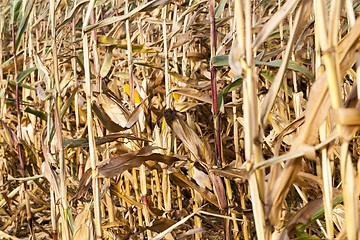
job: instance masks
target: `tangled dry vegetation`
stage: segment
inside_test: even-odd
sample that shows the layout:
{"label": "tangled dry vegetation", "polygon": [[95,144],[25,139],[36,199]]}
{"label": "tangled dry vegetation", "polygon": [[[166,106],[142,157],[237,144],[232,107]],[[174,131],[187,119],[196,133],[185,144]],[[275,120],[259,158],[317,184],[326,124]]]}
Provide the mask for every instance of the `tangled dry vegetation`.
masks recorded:
{"label": "tangled dry vegetation", "polygon": [[358,159],[360,150],[357,132],[360,121],[359,103],[360,43],[359,1],[346,0],[183,0],[179,1],[163,0],[58,0],[1,0],[0,9],[0,239],[260,239],[358,239],[360,235],[358,207],[360,187]]}

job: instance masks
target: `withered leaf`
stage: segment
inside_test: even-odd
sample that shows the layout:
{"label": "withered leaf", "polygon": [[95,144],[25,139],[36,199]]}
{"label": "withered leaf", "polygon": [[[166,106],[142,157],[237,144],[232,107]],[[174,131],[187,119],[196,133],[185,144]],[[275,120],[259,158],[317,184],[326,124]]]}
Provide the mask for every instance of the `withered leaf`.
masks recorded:
{"label": "withered leaf", "polygon": [[227,198],[224,186],[221,178],[213,173],[211,172],[210,171],[209,176],[211,181],[213,185],[214,192],[217,198],[220,209],[226,209],[228,205],[227,204]]}
{"label": "withered leaf", "polygon": [[186,185],[190,187],[201,194],[203,197],[216,206],[220,207],[219,206],[217,199],[215,195],[205,188],[203,188],[198,185],[192,181],[186,176],[183,174],[179,172],[174,172],[170,174],[170,179],[176,182],[181,182]]}
{"label": "withered leaf", "polygon": [[[173,220],[168,218],[159,218],[161,219],[156,219],[151,222],[151,226],[147,228],[152,231],[157,232],[159,233],[164,231],[178,222],[178,221]],[[188,228],[190,226],[186,224]],[[183,225],[185,225],[184,223]]]}
{"label": "withered leaf", "polygon": [[15,150],[18,143],[17,137],[16,136],[13,132],[11,128],[7,126],[8,125],[1,120],[0,121],[1,127],[4,131],[0,132],[2,133],[3,137],[9,145],[11,147]]}
{"label": "withered leaf", "polygon": [[147,161],[155,161],[164,163],[170,165],[179,160],[184,160],[175,156],[171,156],[158,153],[152,153],[152,151],[160,147],[148,146],[138,151],[135,151],[119,155],[103,161],[98,164],[97,169],[98,173],[105,177],[110,178],[121,174],[125,171],[134,168],[139,167],[143,164],[146,164]]}
{"label": "withered leaf", "polygon": [[79,185],[77,189],[76,193],[73,197],[73,199],[77,199],[81,198],[81,196],[87,192],[91,185],[92,181],[92,170],[90,169],[88,169],[83,175],[80,180]]}
{"label": "withered leaf", "polygon": [[106,113],[103,109],[98,106],[94,101],[92,104],[92,108],[94,112],[101,122],[106,129],[111,132],[117,132],[125,130],[126,129],[122,127],[113,121],[112,120]]}
{"label": "withered leaf", "polygon": [[164,112],[164,117],[167,123],[170,127],[175,133],[178,137],[186,146],[194,156],[198,160],[205,162],[210,165],[214,165],[214,155],[210,148],[208,144],[200,139],[200,138],[182,118],[177,115],[176,111],[167,108]]}
{"label": "withered leaf", "polygon": [[244,181],[248,179],[248,175],[249,173],[246,169],[242,169],[234,168],[226,167],[228,168],[218,169],[213,168],[209,170],[209,171],[214,173],[220,176],[225,177],[231,179],[237,179],[242,180]]}
{"label": "withered leaf", "polygon": [[305,225],[311,220],[311,218],[318,210],[320,208],[323,206],[323,198],[318,198],[308,203],[302,208],[294,215],[292,216],[285,226],[285,228],[281,234],[279,238],[279,240],[285,240],[292,239],[296,226],[300,224]]}

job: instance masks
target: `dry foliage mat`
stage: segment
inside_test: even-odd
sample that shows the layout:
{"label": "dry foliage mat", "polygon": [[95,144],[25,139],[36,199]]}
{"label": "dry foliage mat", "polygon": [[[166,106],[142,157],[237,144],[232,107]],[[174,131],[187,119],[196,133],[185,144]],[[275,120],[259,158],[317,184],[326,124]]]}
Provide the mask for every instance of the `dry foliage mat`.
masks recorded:
{"label": "dry foliage mat", "polygon": [[360,122],[360,86],[356,83],[360,75],[360,22],[359,17],[360,1],[320,0],[130,0],[37,0],[1,0],[0,8],[0,239],[300,239],[359,239],[359,197],[360,189],[359,170],[360,138],[357,133]]}

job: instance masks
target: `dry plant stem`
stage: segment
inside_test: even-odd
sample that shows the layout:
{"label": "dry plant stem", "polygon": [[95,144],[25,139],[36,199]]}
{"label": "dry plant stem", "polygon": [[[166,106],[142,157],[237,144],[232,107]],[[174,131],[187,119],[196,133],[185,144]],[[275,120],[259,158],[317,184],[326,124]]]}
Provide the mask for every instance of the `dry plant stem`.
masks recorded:
{"label": "dry plant stem", "polygon": [[[334,236],[333,219],[332,194],[332,177],[331,170],[330,161],[328,157],[328,152],[326,148],[325,148],[321,150],[322,156],[322,176],[324,184],[324,190],[323,188],[324,194],[323,193],[324,199],[324,207],[326,226],[327,231],[328,239],[333,239]],[[326,132],[327,132],[326,122],[321,126],[320,131],[320,140],[323,141],[325,140],[327,136]]]}
{"label": "dry plant stem", "polygon": [[[139,189],[138,176],[137,171],[136,169],[132,169],[133,181],[133,188],[135,193],[136,201],[140,202],[141,198],[140,199]],[[143,215],[141,209],[138,209],[138,218],[139,226],[144,226],[143,221]],[[129,195],[130,197],[130,194]]]}
{"label": "dry plant stem", "polygon": [[[216,147],[217,161],[216,165],[219,167],[223,166],[222,165],[221,143],[220,128],[220,119],[218,109],[217,94],[216,71],[215,67],[212,63],[210,64],[211,80],[210,78],[211,83],[212,103],[214,119],[216,140]],[[211,54],[211,58],[213,58],[216,54],[216,46],[217,38],[215,22],[214,7],[214,0],[209,0],[210,24]]]}
{"label": "dry plant stem", "polygon": [[[330,19],[331,24],[328,30],[328,35],[322,35],[322,32],[326,32],[327,27],[325,17],[325,10],[324,3],[318,0],[317,0],[315,5],[316,17],[319,24],[319,28],[320,32],[319,36],[321,49],[325,52],[323,56],[323,60],[327,73],[329,85],[329,90],[331,98],[332,108],[336,110],[343,107],[341,95],[339,67],[335,50],[338,36],[337,35],[339,16],[341,8],[341,2],[332,1],[330,13]],[[354,189],[355,185],[354,171],[348,151],[348,141],[345,140],[341,145],[340,169],[343,182],[343,189],[345,213],[346,230],[348,239],[356,239],[358,235],[358,226],[357,201],[358,196],[356,196]],[[342,130],[342,126],[337,123],[337,129],[340,134]]]}
{"label": "dry plant stem", "polygon": [[[163,7],[162,16],[163,20],[162,25],[164,46],[165,62],[165,80],[166,108],[170,108],[171,101],[170,88],[170,81],[168,73],[169,72],[168,55],[168,46],[167,31],[166,22],[167,10],[167,6]],[[163,179],[162,184],[164,199],[164,206],[166,211],[171,211],[171,196],[170,181],[168,172],[165,168],[163,171]],[[167,142],[166,144],[168,148],[168,150],[167,154],[171,154],[171,135],[170,128],[165,124],[163,129],[163,133]]]}
{"label": "dry plant stem", "polygon": [[[288,117],[290,120],[290,111],[288,89],[287,78],[283,78],[284,92],[285,100],[287,104],[287,109],[286,107]],[[284,45],[284,39],[283,24],[281,21],[279,24],[280,38],[281,42],[280,46],[283,47]],[[281,0],[278,0],[278,5],[280,10],[281,4]],[[282,58],[284,58],[284,52],[282,52]],[[293,73],[295,73],[294,71]]]}
{"label": "dry plant stem", "polygon": [[[225,183],[228,200],[229,202],[229,206],[234,206],[233,196],[231,187],[231,183],[229,179],[225,178]],[[233,233],[234,239],[240,240],[240,233],[237,221],[235,220],[233,220],[233,227],[234,225]],[[236,214],[234,213],[230,213],[230,209],[228,212],[233,218],[237,218]]]}
{"label": "dry plant stem", "polygon": [[51,187],[50,191],[51,205],[51,220],[53,235],[53,239],[56,240],[57,240],[57,235],[58,235],[57,231],[56,216],[56,206],[55,193],[53,189]]}
{"label": "dry plant stem", "polygon": [[[66,175],[65,166],[64,149],[63,145],[63,141],[61,131],[60,115],[59,114],[58,107],[57,103],[55,103],[54,110],[54,117],[56,134],[59,150],[58,148],[59,153],[60,171],[61,197],[62,211],[61,209],[62,223],[62,239],[71,239],[70,235],[68,219],[68,215],[67,190]],[[63,162],[60,161],[63,160]]]}
{"label": "dry plant stem", "polygon": [[358,192],[353,190],[356,189],[355,176],[355,171],[352,162],[351,156],[348,150],[349,145],[348,141],[341,144],[341,155],[340,168],[342,180],[342,185],[344,198],[345,214],[346,230],[348,239],[357,239],[358,235],[358,197],[355,192]]}
{"label": "dry plant stem", "polygon": [[[18,81],[17,83],[16,81],[16,98],[17,120],[17,134],[18,140],[22,139],[22,132],[21,123],[22,113],[20,107],[19,85]],[[17,147],[17,152],[18,158],[20,162],[22,177],[25,177],[25,164],[26,166],[24,150],[23,145],[18,142]],[[33,227],[31,211],[29,211],[30,207],[30,202],[29,202],[27,197],[25,196],[25,200],[27,212],[27,218],[29,227],[32,235],[35,240],[35,233]],[[11,24],[12,36],[13,48],[14,64],[15,76],[17,76],[18,75],[17,64],[16,49],[15,44],[15,30],[14,23]],[[23,181],[22,186],[23,184],[23,189],[24,193],[26,196],[27,186],[26,181]]]}
{"label": "dry plant stem", "polygon": [[[166,104],[166,108],[170,108],[171,104],[171,93],[170,95],[171,82],[169,76],[169,69],[168,48],[167,27],[166,23],[168,10],[167,4],[162,11],[162,29],[163,37],[165,64],[165,84]],[[171,187],[169,173],[167,169],[163,169],[162,187],[164,200],[164,207],[166,212],[170,212],[172,210]],[[163,133],[168,142],[166,143],[168,150],[167,152],[168,156],[171,152],[172,140],[171,134],[172,135],[170,128],[165,123]],[[168,239],[172,239],[171,234],[167,234],[166,237]]]}
{"label": "dry plant stem", "polygon": [[[89,57],[88,38],[88,34],[83,32],[83,42],[84,62],[86,90],[87,113],[87,117],[89,146],[89,150],[92,173],[93,178],[92,182],[94,203],[95,226],[96,238],[101,239],[102,235],[101,220],[100,197],[99,181],[96,170],[97,158],[95,141],[94,137],[93,120],[91,104],[92,104],[92,91],[90,73]],[[90,16],[94,6],[94,0],[90,0],[84,21],[83,25],[83,29],[88,25]]]}
{"label": "dry plant stem", "polygon": [[[247,66],[246,73],[246,79],[244,83],[244,109],[245,131],[245,156],[248,163],[257,164],[261,162],[261,151],[255,141],[258,136],[258,112],[257,91],[255,87],[255,82],[254,75],[255,73],[252,44],[252,35],[251,31],[252,27],[252,15],[251,0],[245,0],[244,8],[245,16],[245,39],[241,40],[245,42],[246,56],[246,62]],[[266,227],[265,222],[264,208],[262,200],[264,200],[264,172],[263,171],[256,171],[249,176],[249,184],[253,207],[256,231],[259,240],[270,239],[271,233],[271,227]]]}
{"label": "dry plant stem", "polygon": [[[133,73],[134,75],[133,64],[133,58],[131,38],[130,31],[130,24],[128,18],[125,23],[126,29],[127,52],[128,60],[129,75],[130,83],[130,96],[131,108],[133,109],[135,108],[134,85],[134,80]],[[140,176],[140,183],[141,199],[144,205],[143,212],[144,210],[144,218],[146,226],[149,226],[150,222],[150,216],[146,194],[147,194],[146,187],[146,179],[144,166],[142,166],[141,165],[139,174]],[[125,3],[125,14],[129,13],[128,12],[129,6],[128,0],[126,0]],[[137,184],[137,178],[135,178],[136,174],[136,171],[133,171],[133,175],[135,173],[134,178],[134,182],[135,180]],[[147,231],[148,238],[151,238],[151,231]],[[138,125],[138,131],[140,131],[140,125]],[[140,209],[139,211],[139,216],[142,214]],[[139,195],[138,188],[137,191],[137,195]],[[136,127],[134,127],[135,132],[136,131]],[[139,222],[141,218],[143,217],[139,217]]]}
{"label": "dry plant stem", "polygon": [[[356,20],[354,11],[353,6],[352,0],[346,0],[346,5],[348,20],[351,26],[352,27],[355,23]],[[360,75],[360,56],[359,54],[357,60],[356,65],[356,69],[357,87],[357,96],[360,101],[360,81],[359,83]]]}
{"label": "dry plant stem", "polygon": [[[134,87],[133,70],[132,53],[132,49],[130,31],[129,20],[127,19],[125,23],[126,29],[127,50],[128,62],[129,71],[130,87],[130,95],[131,105],[132,109],[133,109],[135,105],[134,96]],[[125,0],[125,14],[129,13],[128,12],[129,4],[128,5],[128,0]]]}
{"label": "dry plant stem", "polygon": [[83,36],[83,42],[85,65],[84,63],[85,71],[86,86],[87,114],[88,133],[89,139],[89,152],[93,178],[92,183],[93,187],[94,207],[96,238],[101,239],[102,232],[101,227],[101,221],[100,202],[99,179],[97,178],[96,167],[97,159],[96,152],[96,148],[94,136],[93,121],[91,105],[92,101],[92,94],[90,74],[89,58],[88,45],[88,37],[86,33]]}
{"label": "dry plant stem", "polygon": [[[233,128],[234,134],[234,145],[235,149],[236,163],[235,162],[236,167],[240,166],[241,159],[240,159],[239,138],[239,130],[237,118],[237,112],[236,107],[233,107],[233,118],[234,124]],[[227,194],[228,192],[229,205],[232,206],[234,205],[233,198],[232,190],[231,188],[231,184],[229,180],[225,178],[226,190]],[[240,233],[237,221],[233,220],[234,229],[234,233],[235,239],[240,239]],[[232,101],[235,102],[236,100],[236,91],[232,91]],[[231,212],[231,216],[235,218],[237,217],[236,214],[232,213]]]}
{"label": "dry plant stem", "polygon": [[[76,35],[75,24],[76,26],[75,18],[72,23],[72,36],[74,56],[71,61],[72,61],[73,74],[75,81],[75,87],[79,87],[79,84],[77,74],[77,65],[75,55],[76,57],[76,47],[75,43],[76,39]],[[80,124],[79,105],[79,96],[78,92],[75,93],[74,102],[75,115],[76,125],[76,129],[78,133],[80,130]]]}
{"label": "dry plant stem", "polygon": [[[7,81],[4,81],[3,76],[3,39],[3,32],[4,31],[0,30],[0,85],[2,89],[6,89],[7,87]],[[5,108],[5,98],[1,98],[0,113],[0,118],[3,119]],[[4,16],[2,13],[0,16],[0,29],[3,29]],[[5,97],[5,92],[4,95]]]}
{"label": "dry plant stem", "polygon": [[167,108],[170,108],[171,100],[170,90],[171,86],[170,80],[168,72],[169,72],[168,50],[168,45],[166,21],[167,10],[167,6],[165,6],[163,10],[163,22],[162,26],[163,32],[164,45],[165,63],[165,82],[166,100],[166,104]]}
{"label": "dry plant stem", "polygon": [[[102,92],[101,83],[101,78],[99,72],[100,72],[99,67],[100,66],[99,61],[98,51],[97,40],[97,34],[96,30],[94,30],[92,31],[93,49],[93,55],[94,67],[96,79],[96,91],[98,92]],[[94,9],[92,9],[90,21],[92,22],[90,23],[95,23],[95,13]]]}
{"label": "dry plant stem", "polygon": [[[244,5],[243,0],[235,0],[235,11],[237,14],[235,16],[236,38],[240,47],[240,49],[245,49],[245,40],[244,42],[245,36],[244,29],[245,27],[243,9],[244,9]],[[235,106],[233,111],[234,112],[234,137],[235,145],[236,163],[236,167],[241,167],[242,163],[240,156],[239,135],[239,123],[237,119],[236,110]],[[242,227],[243,235],[245,240],[246,240],[250,239],[249,226],[247,220],[246,222],[247,218],[244,214],[243,216],[244,222],[243,221]],[[240,197],[241,199],[241,207],[245,209],[246,208],[245,199],[245,194],[242,193]],[[233,98],[234,98],[235,92],[234,90],[233,94]],[[236,151],[237,147],[239,149]]]}
{"label": "dry plant stem", "polygon": [[[332,200],[332,178],[330,160],[328,156],[328,152],[326,148],[321,150],[322,158],[322,176],[324,184],[323,194],[324,198],[324,206],[325,218],[327,234],[329,239],[333,239],[334,237],[333,211]],[[323,69],[320,68],[321,60],[319,37],[315,37],[315,47],[317,49],[316,54],[315,71],[317,78],[323,73]],[[327,123],[325,122],[320,128],[320,139],[322,142],[326,139],[328,130],[327,129]],[[318,36],[318,29],[318,24],[315,24],[315,35]]]}
{"label": "dry plant stem", "polygon": [[[106,203],[107,205],[107,209],[109,217],[109,222],[114,222],[115,220],[115,214],[113,201],[111,196],[111,192],[109,190],[105,195]],[[106,143],[105,155],[105,159],[109,159],[110,157],[109,143]],[[110,187],[111,183],[110,179],[106,179],[108,185],[109,185]],[[105,132],[104,137],[106,134],[106,130],[103,131]],[[120,190],[119,192],[121,192]]]}
{"label": "dry plant stem", "polygon": [[[240,167],[242,163],[241,162],[240,154],[239,139],[239,124],[237,120],[237,110],[236,106],[232,108],[233,112],[233,124],[234,138],[235,160],[235,167]],[[232,206],[234,205],[233,198],[232,190],[231,188],[231,184],[229,180],[225,178],[226,190],[228,194],[229,205]],[[236,220],[233,220],[234,230],[233,229],[233,234],[235,239],[240,239],[240,233],[238,224]],[[236,90],[232,92],[232,102],[236,102],[237,98],[236,96],[237,92]],[[236,214],[232,213],[231,214],[232,217],[235,218],[237,217]],[[234,38],[233,41],[236,41],[236,38]]]}
{"label": "dry plant stem", "polygon": [[53,66],[55,85],[56,92],[55,93],[54,116],[56,133],[58,148],[59,153],[58,153],[60,169],[60,175],[61,201],[63,209],[62,208],[63,214],[61,214],[62,218],[62,229],[63,239],[69,239],[70,235],[68,221],[68,211],[67,194],[66,171],[63,142],[63,139],[61,129],[61,123],[59,110],[61,105],[60,92],[61,91],[60,86],[57,51],[56,39],[55,24],[55,1],[51,0],[50,3],[51,25],[51,32],[53,56]]}
{"label": "dry plant stem", "polygon": [[[127,203],[124,199],[123,202],[123,206],[128,206],[129,218],[130,227],[133,227],[134,225],[133,213],[131,209],[132,205],[129,203]],[[124,177],[125,187],[125,195],[127,196],[131,196],[130,182],[128,178]],[[120,189],[121,186],[118,184]]]}

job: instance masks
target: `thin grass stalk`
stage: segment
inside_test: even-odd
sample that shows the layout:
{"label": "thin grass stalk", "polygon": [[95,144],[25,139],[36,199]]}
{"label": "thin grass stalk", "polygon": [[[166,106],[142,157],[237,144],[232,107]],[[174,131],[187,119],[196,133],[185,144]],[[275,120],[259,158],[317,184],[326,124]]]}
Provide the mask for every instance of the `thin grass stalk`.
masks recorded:
{"label": "thin grass stalk", "polygon": [[[16,80],[16,98],[17,120],[17,133],[18,141],[22,139],[22,130],[21,126],[22,112],[20,108],[19,84]],[[25,168],[26,166],[24,149],[21,143],[19,141],[17,144],[17,153],[21,168],[21,171],[22,177],[25,177]],[[30,203],[27,197],[25,195],[25,200],[27,212],[27,216],[28,224],[32,237],[35,239],[35,234],[33,226],[32,219],[31,211],[29,211],[30,207]],[[13,48],[14,64],[15,76],[18,76],[17,61],[16,53],[15,38],[15,29],[14,22],[12,22],[11,25],[12,36]],[[22,182],[24,194],[26,195],[27,188],[27,184],[25,180]]]}
{"label": "thin grass stalk", "polygon": [[160,210],[163,207],[162,202],[163,202],[162,200],[162,196],[160,180],[158,171],[155,168],[152,173],[154,177],[155,185],[155,190],[157,198],[157,206]]}
{"label": "thin grass stalk", "polygon": [[164,6],[162,14],[163,16],[162,28],[163,32],[164,49],[165,65],[165,77],[164,75],[165,81],[166,101],[166,107],[169,108],[170,108],[171,104],[171,96],[170,92],[171,84],[169,76],[169,71],[168,48],[167,28],[166,23],[167,10],[167,6],[168,5]]}
{"label": "thin grass stalk", "polygon": [[[183,54],[182,61],[182,72],[183,76],[187,76],[186,69],[187,71],[187,62],[186,53],[189,47],[189,43],[187,43],[183,45],[182,50]],[[187,26],[189,17],[189,14],[188,14],[185,16],[182,33],[185,34],[187,30]],[[190,0],[188,6],[191,6],[193,2],[193,0]]]}
{"label": "thin grass stalk", "polygon": [[[300,92],[298,91],[297,74],[294,70],[292,73],[293,77],[293,102],[294,106],[295,118],[301,117],[300,116],[303,110],[302,109],[303,92]],[[290,32],[293,32],[294,31],[293,26],[293,18],[291,14],[289,17],[289,28]],[[291,60],[296,61],[295,57],[295,53],[294,48],[291,53]],[[297,133],[299,133],[300,129],[297,129]]]}
{"label": "thin grass stalk", "polygon": [[[137,179],[138,179],[138,174],[136,169],[134,168],[132,169],[133,181],[133,188],[135,193],[136,201],[140,202],[141,200],[141,198],[139,192],[139,183]],[[138,220],[139,226],[144,226],[143,219],[142,209],[138,209]],[[148,231],[147,233],[149,233]]]}
{"label": "thin grass stalk", "polygon": [[[128,206],[129,218],[129,223],[130,227],[133,227],[134,225],[134,220],[133,213],[131,207],[132,207],[130,203],[127,203],[124,199],[123,202],[123,206]],[[125,187],[125,195],[127,196],[131,196],[130,182],[128,178],[124,177]]]}
{"label": "thin grass stalk", "polygon": [[[241,166],[240,150],[239,143],[239,123],[237,119],[237,108],[236,106],[232,108],[233,112],[232,111],[233,123],[234,140],[235,160],[235,167],[238,168]],[[234,207],[233,197],[230,180],[225,178],[226,191],[228,194],[229,205]],[[236,220],[233,220],[233,224],[234,228],[233,231],[234,239],[240,239],[240,233],[238,224]],[[237,97],[237,92],[235,89],[232,93],[232,101],[236,103]],[[233,218],[237,218],[236,214],[232,213],[230,213]],[[237,8],[237,4],[235,2],[235,8]],[[236,38],[233,38],[233,41],[236,41]],[[237,11],[235,10],[235,12],[239,12]],[[236,27],[234,23],[235,29]]]}
{"label": "thin grass stalk", "polygon": [[[102,92],[101,82],[100,69],[98,49],[97,42],[97,31],[93,29],[92,33],[93,47],[92,51],[94,64],[94,67],[96,79],[96,91],[98,92]],[[95,22],[95,12],[93,8],[92,10],[90,20],[91,24],[94,24]]]}
{"label": "thin grass stalk", "polygon": [[[164,75],[165,81],[166,103],[166,108],[170,108],[171,104],[171,96],[170,92],[171,84],[169,75],[168,47],[167,28],[166,24],[167,12],[167,6],[164,6],[162,13],[162,27],[163,39],[165,59],[165,77]],[[162,187],[163,193],[164,203],[164,207],[166,212],[171,212],[171,190],[170,186],[171,186],[169,175],[167,169],[163,169]],[[166,144],[168,149],[167,154],[171,154],[171,149],[172,141],[170,129],[166,124],[164,124],[163,133]]]}
{"label": "thin grass stalk", "polygon": [[[115,221],[115,213],[113,201],[111,196],[111,192],[109,190],[105,195],[105,199],[106,201],[108,214],[110,223]],[[105,159],[109,159],[110,157],[109,143],[106,143],[105,155]],[[111,184],[111,183],[110,179],[105,179],[107,185],[110,186]],[[121,192],[120,190],[119,192]]]}
{"label": "thin grass stalk", "polygon": [[[176,184],[177,197],[178,201],[178,205],[180,212],[183,208],[183,196],[181,192],[181,188],[177,185]],[[173,148],[174,154],[178,154],[177,151],[177,144],[176,137],[174,137]],[[183,217],[180,218],[183,219]]]}
{"label": "thin grass stalk", "polygon": [[[239,139],[239,130],[237,116],[237,111],[236,107],[233,107],[233,120],[234,124],[233,128],[234,134],[234,139],[235,157],[236,155],[235,163],[235,167],[239,167],[240,165],[241,160],[240,156]],[[226,190],[228,194],[229,205],[234,207],[233,197],[230,180],[225,178]],[[234,228],[233,233],[235,237],[235,239],[240,239],[240,233],[237,221],[233,219],[233,224]],[[237,98],[236,97],[236,91],[232,91],[232,101],[236,103]],[[237,217],[235,213],[231,213],[231,217],[235,218]]]}
{"label": "thin grass stalk", "polygon": [[50,3],[51,28],[52,47],[53,59],[53,66],[55,86],[56,91],[55,92],[54,113],[55,127],[58,146],[58,151],[60,170],[60,175],[61,201],[63,209],[63,214],[60,216],[63,216],[62,223],[62,233],[63,239],[68,239],[71,237],[70,234],[68,220],[68,212],[67,193],[66,170],[66,166],[64,154],[63,140],[61,128],[61,123],[59,111],[61,103],[60,94],[61,89],[60,88],[59,69],[57,52],[56,37],[55,24],[56,26],[55,17],[55,1],[51,0]]}
{"label": "thin grass stalk", "polygon": [[[60,164],[60,166],[60,170],[61,198],[62,210],[61,208],[62,226],[62,239],[69,239],[71,238],[70,227],[68,221],[68,214],[71,214],[68,212],[67,193],[66,174],[64,165],[62,169]],[[56,134],[59,150],[59,163],[61,158],[65,159],[64,156],[64,149],[62,140],[63,142],[61,131],[61,126],[58,108],[55,103],[54,110],[54,117]],[[61,175],[66,175],[62,177]]]}
{"label": "thin grass stalk", "polygon": [[56,215],[56,206],[55,193],[52,187],[50,189],[51,210],[51,217],[52,233],[53,240],[57,240],[58,233],[57,228]]}
{"label": "thin grass stalk", "polygon": [[88,137],[89,135],[89,150],[91,166],[93,173],[93,179],[92,183],[93,187],[94,207],[96,238],[101,239],[102,232],[101,227],[101,222],[100,201],[99,180],[96,176],[96,165],[97,161],[96,148],[94,136],[93,121],[91,105],[92,101],[92,94],[90,74],[89,58],[87,33],[84,33],[83,38],[83,44],[85,64],[84,65],[85,69],[86,89],[87,111]]}
{"label": "thin grass stalk", "polygon": [[[95,90],[101,94],[102,90],[101,84],[102,85],[100,73],[100,64],[98,51],[97,40],[97,31],[93,29],[92,34],[92,49],[93,63],[96,80]],[[95,24],[95,11],[92,7],[89,20],[91,24]],[[105,200],[107,201],[109,208],[112,208],[112,203],[110,200],[108,195],[106,194]],[[101,206],[100,213],[106,214],[105,213],[104,205],[102,201],[100,201],[100,208]],[[101,123],[100,124],[100,128],[104,134],[106,131]],[[101,179],[97,179],[99,188],[100,188],[101,183]],[[109,214],[112,214],[112,219],[113,217],[113,209],[108,210]],[[100,216],[100,220],[102,218],[101,214]],[[109,179],[106,180],[110,181]],[[98,99],[95,100],[98,101]]]}
{"label": "thin grass stalk", "polygon": [[[94,203],[95,227],[96,238],[101,240],[102,234],[101,220],[100,197],[99,180],[96,175],[97,175],[96,170],[97,158],[95,141],[94,137],[93,120],[91,104],[92,104],[92,90],[90,74],[89,56],[88,39],[88,34],[83,31],[83,46],[84,58],[85,80],[86,87],[85,90],[86,94],[87,110],[87,119],[88,129],[89,147],[90,161],[91,165],[93,178],[92,182]],[[95,1],[91,0],[88,6],[83,24],[83,29],[88,25],[91,12],[93,11]]]}
{"label": "thin grass stalk", "polygon": [[[287,109],[287,116],[289,120],[290,118],[290,111],[289,102],[288,87],[287,78],[283,78],[284,93],[286,105],[287,106],[286,111]],[[281,22],[279,23],[280,41],[280,46],[283,47],[284,45],[284,40],[283,23]],[[281,0],[278,0],[278,9],[280,9],[281,5]],[[284,58],[284,52],[282,52],[282,58]]]}
{"label": "thin grass stalk", "polygon": [[[195,193],[196,195],[197,193],[195,190],[191,189],[191,195],[193,199],[195,199],[193,206],[193,210],[194,212],[198,210],[199,208],[199,204],[195,197]],[[201,228],[202,226],[202,222],[200,217],[194,217],[194,224],[195,228]],[[195,240],[201,240],[203,235],[202,233],[196,233],[195,236]]]}
{"label": "thin grass stalk", "polygon": [[[163,207],[163,197],[162,193],[160,180],[160,176],[159,172],[155,169],[154,168],[153,172],[155,183],[155,189],[157,197],[157,205],[159,209],[162,209]],[[162,143],[160,134],[161,128],[160,130],[157,126],[154,130],[154,136],[153,138],[155,139],[157,147],[158,146],[163,146]]]}
{"label": "thin grass stalk", "polygon": [[[210,62],[211,82],[212,105],[212,107],[215,127],[216,143],[217,164],[216,162],[217,167],[222,167],[221,141],[220,128],[220,120],[217,101],[217,89],[216,74],[216,70],[215,66],[211,63]],[[214,6],[214,0],[209,0],[210,29],[210,33],[211,55],[211,60],[216,54],[216,50],[217,36],[215,23]]]}
{"label": "thin grass stalk", "polygon": [[[75,41],[76,43],[76,20],[75,18],[72,22],[72,34],[73,52],[74,56],[71,60],[73,71],[73,75],[75,82],[75,88],[79,88],[79,83],[77,73],[77,68],[76,53],[77,55]],[[76,134],[77,136],[80,132],[80,121],[79,100],[79,95],[78,91],[76,91],[74,99],[75,120],[76,128]],[[76,148],[76,153],[77,159],[79,159],[78,163],[79,163],[78,177],[79,181],[84,173],[83,156],[82,158],[81,148]]]}
{"label": "thin grass stalk", "polygon": [[[225,183],[228,200],[229,202],[229,206],[234,206],[233,195],[231,187],[231,183],[229,179],[225,178]],[[236,220],[233,220],[233,228],[234,226],[233,233],[234,239],[240,239],[240,233],[238,225]],[[235,213],[231,213],[229,209],[228,214],[230,215],[234,218],[238,218],[237,217]]]}
{"label": "thin grass stalk", "polygon": [[[346,8],[348,20],[350,24],[351,28],[355,23],[356,19],[353,7],[353,1],[351,0],[346,0]],[[359,100],[360,98],[360,85],[359,81],[360,77],[360,54],[357,59],[356,65],[356,69],[357,87],[357,96]]]}
{"label": "thin grass stalk", "polygon": [[[130,97],[131,105],[132,109],[133,109],[135,105],[134,94],[134,84],[133,71],[132,52],[132,48],[130,32],[129,20],[127,19],[125,23],[126,29],[126,35],[127,47],[128,65],[129,70],[130,88]],[[128,12],[129,5],[128,0],[125,0],[125,14],[129,13]]]}
{"label": "thin grass stalk", "polygon": [[[3,79],[3,42],[4,38],[3,29],[2,31],[4,24],[4,16],[2,13],[0,16],[0,85],[2,89],[6,89],[7,87],[7,81]],[[4,97],[1,97],[0,104],[1,102],[0,109],[0,115],[1,119],[2,119],[5,113],[5,90],[4,93]]]}
{"label": "thin grass stalk", "polygon": [[[237,108],[235,107],[233,107],[233,121],[234,141],[235,159],[235,167],[238,168],[242,165],[242,162],[240,154],[239,137],[239,123],[237,119]],[[235,102],[237,101],[236,91],[233,91],[232,94],[232,101]]]}

